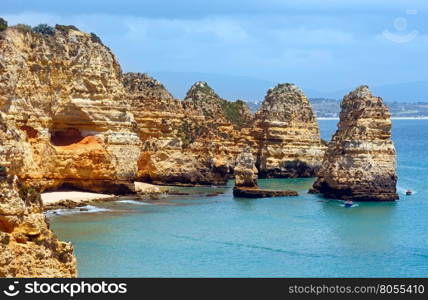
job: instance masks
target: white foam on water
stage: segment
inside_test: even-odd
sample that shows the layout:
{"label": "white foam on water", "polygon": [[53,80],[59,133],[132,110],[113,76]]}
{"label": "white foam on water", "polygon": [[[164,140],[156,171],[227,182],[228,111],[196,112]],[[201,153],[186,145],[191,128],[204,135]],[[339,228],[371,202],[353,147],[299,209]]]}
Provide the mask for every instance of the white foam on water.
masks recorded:
{"label": "white foam on water", "polygon": [[[60,209],[52,210],[45,212],[45,216],[50,217],[60,215],[68,215],[80,213],[94,213],[110,211],[110,209],[98,207],[91,205],[88,205],[84,206],[71,209]],[[80,210],[83,209],[85,210]]]}
{"label": "white foam on water", "polygon": [[338,204],[343,207],[350,208],[359,207],[359,204],[355,203],[351,205],[353,206],[347,207],[345,204],[341,203],[343,204]]}
{"label": "white foam on water", "polygon": [[412,194],[412,195],[417,194],[417,192],[409,188],[405,188],[398,186],[397,187],[397,192],[400,194],[406,195],[406,191],[409,190],[411,190]]}
{"label": "white foam on water", "polygon": [[130,204],[137,205],[152,205],[152,204],[145,202],[134,200],[121,200],[116,202],[121,203]]}

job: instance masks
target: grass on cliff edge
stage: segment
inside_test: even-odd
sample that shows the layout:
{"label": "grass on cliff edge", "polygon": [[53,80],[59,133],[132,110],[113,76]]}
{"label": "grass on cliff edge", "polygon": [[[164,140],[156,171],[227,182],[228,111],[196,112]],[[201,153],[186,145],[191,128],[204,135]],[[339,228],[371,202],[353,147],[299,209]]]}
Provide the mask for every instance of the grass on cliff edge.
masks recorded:
{"label": "grass on cliff edge", "polygon": [[245,117],[245,116],[241,113],[245,111],[245,102],[241,100],[238,100],[234,102],[230,102],[225,100],[222,104],[223,111],[226,118],[227,119],[234,124],[239,128],[246,126],[248,121]]}
{"label": "grass on cliff edge", "polygon": [[4,19],[0,17],[0,32],[3,31],[8,28],[8,22]]}

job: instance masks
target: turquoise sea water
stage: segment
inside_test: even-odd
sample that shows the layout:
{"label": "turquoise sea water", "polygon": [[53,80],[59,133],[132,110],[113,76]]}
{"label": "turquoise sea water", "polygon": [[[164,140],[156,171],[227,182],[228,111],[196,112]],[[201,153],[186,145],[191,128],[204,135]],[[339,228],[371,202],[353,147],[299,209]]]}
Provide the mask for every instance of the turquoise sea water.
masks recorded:
{"label": "turquoise sea water", "polygon": [[[242,200],[233,199],[231,189],[233,182],[226,188],[179,188],[193,194],[144,203],[129,201],[106,203],[98,206],[99,211],[50,216],[52,228],[62,240],[68,240],[74,243],[80,277],[298,277],[376,277],[405,277],[428,276],[428,158],[428,120],[393,120],[393,136],[398,154],[399,189],[401,200],[395,203],[360,203],[354,208],[344,208],[339,201],[326,199],[306,193],[314,179],[279,179],[259,180],[260,185],[267,188],[294,189],[300,192],[300,197]],[[336,127],[336,120],[321,120],[320,125],[323,138],[329,140]],[[225,191],[222,195],[211,197],[206,195],[213,191]],[[407,188],[416,192],[411,196],[402,195]]]}

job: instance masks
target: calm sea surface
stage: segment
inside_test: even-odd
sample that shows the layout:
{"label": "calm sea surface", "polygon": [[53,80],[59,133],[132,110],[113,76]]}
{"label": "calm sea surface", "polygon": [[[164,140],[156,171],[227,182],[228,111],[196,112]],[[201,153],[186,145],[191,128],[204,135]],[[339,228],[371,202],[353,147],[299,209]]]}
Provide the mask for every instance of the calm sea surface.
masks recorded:
{"label": "calm sea surface", "polygon": [[[59,215],[49,215],[53,229],[62,240],[72,241],[75,247],[80,277],[298,277],[321,276],[368,277],[381,276],[388,277],[401,276],[405,277],[428,276],[428,120],[393,120],[393,137],[398,155],[398,168],[400,201],[393,203],[359,203],[357,207],[344,208],[339,201],[326,199],[306,193],[314,179],[279,179],[259,180],[260,185],[267,188],[294,189],[300,192],[300,197],[244,200],[236,200],[231,196],[232,181],[227,188],[176,188],[192,194],[150,203],[127,201],[108,203],[90,208],[89,212],[74,213],[70,211]],[[320,120],[322,138],[329,140],[336,127],[337,120]],[[414,195],[406,197],[403,193],[407,188],[416,191]],[[214,191],[224,191],[223,195],[207,196]]]}

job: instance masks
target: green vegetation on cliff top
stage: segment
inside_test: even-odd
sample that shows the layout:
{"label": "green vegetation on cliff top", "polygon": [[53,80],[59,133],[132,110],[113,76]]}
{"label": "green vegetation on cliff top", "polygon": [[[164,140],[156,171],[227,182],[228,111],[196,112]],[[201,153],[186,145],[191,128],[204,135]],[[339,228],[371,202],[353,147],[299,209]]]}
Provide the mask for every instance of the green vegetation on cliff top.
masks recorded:
{"label": "green vegetation on cliff top", "polygon": [[248,124],[248,120],[243,113],[247,110],[249,111],[247,105],[244,101],[240,100],[234,101],[236,102],[231,102],[224,100],[222,104],[223,111],[224,111],[225,118],[231,122],[239,128],[241,128]]}
{"label": "green vegetation on cliff top", "polygon": [[0,17],[0,31],[5,31],[3,30],[7,29],[8,25],[8,22],[4,19]]}

